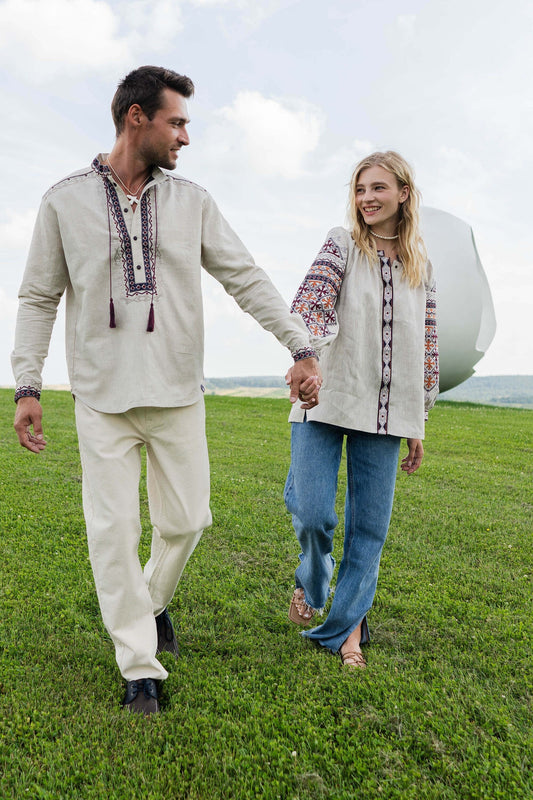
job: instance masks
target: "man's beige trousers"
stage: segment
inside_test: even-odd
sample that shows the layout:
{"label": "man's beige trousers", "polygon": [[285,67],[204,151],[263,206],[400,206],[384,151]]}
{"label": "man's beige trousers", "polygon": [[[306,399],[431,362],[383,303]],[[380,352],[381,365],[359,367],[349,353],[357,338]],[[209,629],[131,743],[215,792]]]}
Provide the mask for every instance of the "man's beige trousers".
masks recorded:
{"label": "man's beige trousers", "polygon": [[[115,645],[116,659],[122,676],[128,681],[141,678],[164,679],[169,675],[156,658],[157,636],[155,618],[171,601],[182,572],[205,527],[211,524],[209,505],[209,468],[205,430],[204,399],[190,406],[174,408],[135,408],[123,413],[111,414],[95,411],[76,399],[75,409],[83,476],[83,504],[91,563],[103,621]],[[141,449],[144,444],[147,452],[147,485],[152,531],[151,555],[143,570],[138,553],[141,530],[139,500],[139,484],[141,468]]]}

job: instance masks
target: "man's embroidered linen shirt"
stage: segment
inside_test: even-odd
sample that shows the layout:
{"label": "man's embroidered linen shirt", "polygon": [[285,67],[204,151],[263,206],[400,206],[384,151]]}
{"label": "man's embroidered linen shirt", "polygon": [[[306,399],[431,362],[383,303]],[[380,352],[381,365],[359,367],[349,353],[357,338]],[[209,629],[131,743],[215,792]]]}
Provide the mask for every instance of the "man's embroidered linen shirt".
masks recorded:
{"label": "man's embroidered linen shirt", "polygon": [[[248,312],[298,358],[313,355],[306,326],[300,318],[292,314],[264,271],[256,266],[248,251],[224,219],[209,193],[196,184],[156,168],[134,212],[100,155],[89,168],[78,170],[51,188],[42,199],[20,293],[20,304],[12,362],[17,386],[16,397],[41,394],[41,375],[60,298],[66,290],[66,353],[72,393],[97,411],[115,413],[142,406],[171,407],[192,404],[198,400],[202,392],[204,339],[201,276],[202,267],[219,281],[244,311]],[[154,332],[147,332],[147,321],[152,300],[155,319]],[[110,328],[110,295],[114,303],[116,328]]]}

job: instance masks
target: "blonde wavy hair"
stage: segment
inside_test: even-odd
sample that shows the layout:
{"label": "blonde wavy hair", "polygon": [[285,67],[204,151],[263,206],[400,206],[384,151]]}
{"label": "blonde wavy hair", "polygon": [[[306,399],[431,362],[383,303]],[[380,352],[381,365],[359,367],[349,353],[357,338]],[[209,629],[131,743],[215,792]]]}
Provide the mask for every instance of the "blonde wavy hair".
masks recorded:
{"label": "blonde wavy hair", "polygon": [[427,253],[419,231],[419,208],[421,196],[414,182],[414,174],[409,164],[397,153],[393,151],[372,153],[357,164],[351,177],[348,205],[348,218],[351,230],[351,236],[361,251],[366,254],[371,264],[378,263],[376,240],[370,233],[370,227],[366,224],[356,203],[356,188],[361,172],[370,167],[379,166],[385,169],[394,176],[400,189],[407,185],[409,190],[408,197],[400,206],[400,218],[398,228],[398,254],[404,267],[403,274],[412,288],[418,287],[426,278]]}

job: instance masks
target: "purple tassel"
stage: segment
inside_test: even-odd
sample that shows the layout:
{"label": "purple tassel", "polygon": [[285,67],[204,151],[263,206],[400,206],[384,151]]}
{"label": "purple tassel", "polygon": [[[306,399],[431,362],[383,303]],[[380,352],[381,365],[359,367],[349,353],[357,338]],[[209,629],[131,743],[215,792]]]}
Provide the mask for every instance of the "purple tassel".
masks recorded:
{"label": "purple tassel", "polygon": [[113,300],[114,299],[110,298],[109,310],[110,314],[110,318],[109,327],[112,328],[116,328],[115,315],[114,305]]}
{"label": "purple tassel", "polygon": [[145,329],[149,332],[153,332],[155,323],[154,314],[153,302],[151,302],[148,320],[147,329]]}

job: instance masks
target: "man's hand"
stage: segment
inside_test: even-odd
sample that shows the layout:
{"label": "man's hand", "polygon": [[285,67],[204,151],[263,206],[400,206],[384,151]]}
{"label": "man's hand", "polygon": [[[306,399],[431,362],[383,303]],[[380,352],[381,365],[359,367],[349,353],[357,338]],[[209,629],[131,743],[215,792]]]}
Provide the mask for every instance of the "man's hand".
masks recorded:
{"label": "man's hand", "polygon": [[401,469],[409,475],[415,472],[420,467],[424,453],[422,442],[420,439],[411,439],[407,438],[407,443],[409,450],[408,455],[402,459],[401,465]]}
{"label": "man's hand", "polygon": [[42,407],[38,400],[34,397],[22,397],[17,402],[14,427],[21,445],[32,452],[37,453],[41,452],[46,446],[46,441],[44,440],[42,426]]}
{"label": "man's hand", "polygon": [[299,399],[303,401],[302,409],[310,409],[319,404],[318,395],[322,382],[322,377],[319,365],[316,358],[299,359],[288,371],[285,377],[286,382],[290,387],[290,402],[295,403]]}

